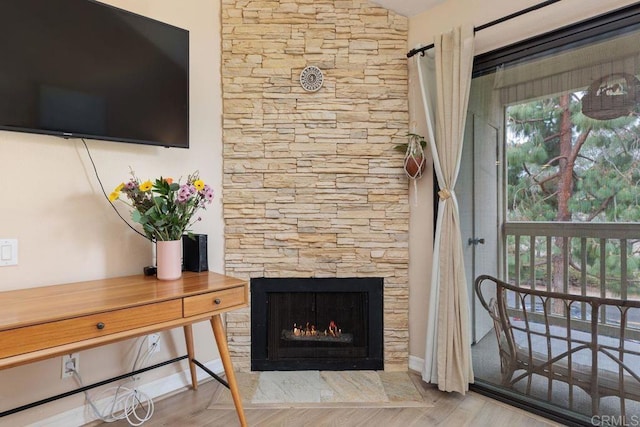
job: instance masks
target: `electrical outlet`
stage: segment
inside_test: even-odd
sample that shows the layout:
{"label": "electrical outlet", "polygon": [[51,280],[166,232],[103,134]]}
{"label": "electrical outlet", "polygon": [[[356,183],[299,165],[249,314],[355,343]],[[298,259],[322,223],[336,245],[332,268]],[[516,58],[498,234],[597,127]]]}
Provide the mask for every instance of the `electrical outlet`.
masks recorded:
{"label": "electrical outlet", "polygon": [[62,356],[61,379],[72,377],[74,371],[77,372],[79,371],[79,353],[74,353],[72,354]]}
{"label": "electrical outlet", "polygon": [[151,354],[156,353],[160,351],[160,335],[159,333],[155,333],[153,334],[149,334],[147,337],[148,350],[149,354]]}

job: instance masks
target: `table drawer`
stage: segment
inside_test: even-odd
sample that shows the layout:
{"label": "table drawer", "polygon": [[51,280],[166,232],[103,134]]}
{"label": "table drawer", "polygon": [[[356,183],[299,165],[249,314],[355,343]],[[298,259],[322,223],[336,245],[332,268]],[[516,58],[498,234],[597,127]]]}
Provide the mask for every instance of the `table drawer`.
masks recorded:
{"label": "table drawer", "polygon": [[181,299],[146,305],[52,322],[8,330],[0,332],[0,358],[7,357],[80,341],[151,325],[181,318],[182,312]]}
{"label": "table drawer", "polygon": [[200,314],[222,310],[247,303],[245,293],[245,287],[237,287],[185,298],[184,301],[184,317],[188,317]]}

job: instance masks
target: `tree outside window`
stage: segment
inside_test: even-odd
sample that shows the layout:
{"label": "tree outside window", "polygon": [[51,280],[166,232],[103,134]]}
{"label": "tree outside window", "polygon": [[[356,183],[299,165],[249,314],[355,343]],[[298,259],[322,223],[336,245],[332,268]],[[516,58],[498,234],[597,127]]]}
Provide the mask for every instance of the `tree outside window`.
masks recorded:
{"label": "tree outside window", "polygon": [[[587,91],[575,91],[509,106],[506,110],[507,204],[507,221],[623,222],[628,223],[640,222],[640,108],[631,108],[619,117],[600,121],[583,114],[582,105]],[[595,289],[598,285],[595,280],[601,259],[597,241],[589,241],[586,257],[572,256],[579,248],[571,247],[569,264],[575,278],[580,270],[580,260],[584,259]],[[640,265],[640,242],[630,240],[627,260],[631,292],[640,293],[637,270]],[[553,247],[553,287],[557,292],[562,281],[563,240],[555,237]],[[620,277],[620,244],[607,244],[605,261],[613,277]],[[610,291],[615,292],[616,281],[612,279]]]}

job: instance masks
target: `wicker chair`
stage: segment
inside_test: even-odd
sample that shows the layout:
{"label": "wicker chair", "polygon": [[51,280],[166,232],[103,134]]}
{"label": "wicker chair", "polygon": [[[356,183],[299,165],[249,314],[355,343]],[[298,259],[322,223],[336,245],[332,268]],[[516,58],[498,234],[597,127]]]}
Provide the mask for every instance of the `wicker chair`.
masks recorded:
{"label": "wicker chair", "polygon": [[[560,381],[569,385],[569,407],[575,407],[574,390],[577,386],[591,396],[591,409],[594,415],[599,414],[600,398],[608,396],[618,396],[621,412],[625,414],[625,399],[640,401],[640,343],[637,339],[640,329],[630,327],[629,313],[633,311],[640,312],[640,301],[633,301],[566,294],[518,287],[484,274],[475,280],[475,289],[480,301],[493,320],[501,365],[502,386],[513,387],[517,384],[524,384],[525,393],[530,395],[534,374],[547,379],[547,400],[551,400],[554,381]],[[603,318],[619,309],[620,318],[602,323]],[[491,291],[489,303],[486,297]]]}

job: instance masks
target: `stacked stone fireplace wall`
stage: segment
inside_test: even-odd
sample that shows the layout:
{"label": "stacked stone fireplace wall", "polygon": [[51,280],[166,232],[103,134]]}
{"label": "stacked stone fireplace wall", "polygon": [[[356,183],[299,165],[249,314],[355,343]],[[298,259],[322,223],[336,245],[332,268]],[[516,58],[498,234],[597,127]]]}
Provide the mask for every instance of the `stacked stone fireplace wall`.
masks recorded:
{"label": "stacked stone fireplace wall", "polygon": [[[222,43],[224,188],[222,198],[225,226],[225,273],[247,279],[254,277],[384,277],[384,358],[386,370],[406,370],[408,366],[408,237],[409,212],[408,183],[402,169],[402,156],[393,146],[406,142],[408,129],[407,62],[407,18],[360,0],[290,0],[268,1],[222,0]],[[237,369],[250,370],[250,309],[227,314],[228,344]],[[306,92],[300,85],[299,76],[304,66],[317,65],[324,73],[324,85],[318,92]]]}

